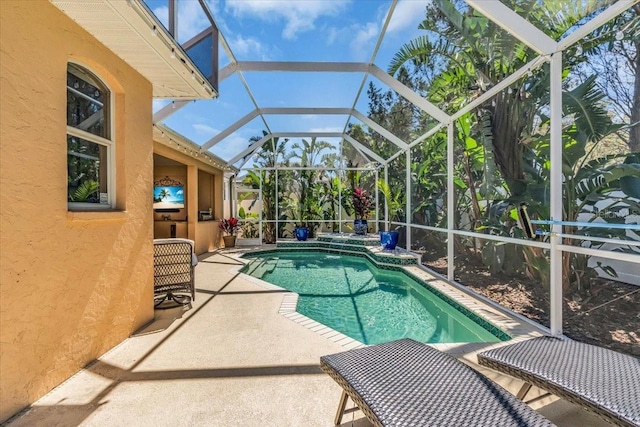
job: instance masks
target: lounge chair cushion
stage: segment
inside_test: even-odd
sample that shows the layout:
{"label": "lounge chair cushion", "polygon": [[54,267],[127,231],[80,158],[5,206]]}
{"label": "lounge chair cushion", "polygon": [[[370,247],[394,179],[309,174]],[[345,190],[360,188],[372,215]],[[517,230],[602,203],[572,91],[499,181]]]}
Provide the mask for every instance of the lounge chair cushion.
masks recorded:
{"label": "lounge chair cushion", "polygon": [[640,359],[600,347],[565,339],[550,337],[541,337],[483,352],[478,355],[479,364],[508,374],[523,380],[592,411],[619,425],[628,426],[640,426]]}
{"label": "lounge chair cushion", "polygon": [[451,356],[424,344],[408,339],[404,339],[388,343],[356,349],[321,357],[321,368],[337,381],[374,425],[383,426],[549,426],[554,425],[507,391],[478,372]]}

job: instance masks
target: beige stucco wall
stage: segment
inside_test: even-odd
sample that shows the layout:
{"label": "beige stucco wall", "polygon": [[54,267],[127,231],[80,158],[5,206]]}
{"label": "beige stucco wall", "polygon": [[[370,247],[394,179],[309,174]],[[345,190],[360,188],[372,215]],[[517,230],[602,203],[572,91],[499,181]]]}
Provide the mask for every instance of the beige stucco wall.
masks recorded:
{"label": "beige stucco wall", "polygon": [[[203,222],[198,221],[198,212],[199,176],[198,171],[203,171],[213,176],[213,193],[212,208],[215,219],[222,218],[223,206],[223,192],[222,188],[223,174],[221,170],[184,153],[167,146],[154,140],[154,152],[162,156],[183,164],[184,167],[155,166],[154,175],[157,179],[167,176],[186,183],[186,209],[181,209],[181,213],[170,214],[172,219],[182,219],[187,218],[187,238],[194,240],[196,254],[202,254],[221,246],[220,241],[221,237],[216,222],[207,221]],[[155,212],[153,218],[157,221],[161,220],[163,214]]]}
{"label": "beige stucco wall", "polygon": [[[152,88],[150,83],[46,0],[1,0],[0,5],[0,283],[0,422],[38,398],[82,367],[120,342],[153,318],[152,179]],[[74,58],[105,80],[115,95],[116,121],[117,204],[122,213],[67,213],[66,156],[66,63]]]}

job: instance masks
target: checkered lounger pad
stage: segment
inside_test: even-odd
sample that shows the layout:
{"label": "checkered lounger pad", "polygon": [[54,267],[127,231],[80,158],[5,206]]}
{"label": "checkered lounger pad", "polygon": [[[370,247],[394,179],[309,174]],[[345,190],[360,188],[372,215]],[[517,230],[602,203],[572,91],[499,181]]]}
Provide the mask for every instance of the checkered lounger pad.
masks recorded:
{"label": "checkered lounger pad", "polygon": [[479,364],[523,380],[594,412],[616,425],[640,427],[640,359],[600,347],[565,339],[550,337],[540,337],[480,353],[478,357]]}
{"label": "checkered lounger pad", "polygon": [[374,425],[381,426],[431,427],[474,426],[552,426],[553,424],[504,389],[473,369],[449,355],[410,339],[403,339],[389,343],[356,349],[321,357],[321,368],[339,383]]}

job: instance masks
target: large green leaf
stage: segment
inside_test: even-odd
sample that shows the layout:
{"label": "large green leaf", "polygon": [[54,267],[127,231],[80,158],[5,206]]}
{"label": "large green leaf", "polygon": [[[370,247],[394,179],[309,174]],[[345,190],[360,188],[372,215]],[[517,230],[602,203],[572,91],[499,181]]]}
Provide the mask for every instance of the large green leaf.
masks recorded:
{"label": "large green leaf", "polygon": [[576,198],[581,199],[586,199],[589,195],[602,190],[608,187],[610,188],[611,184],[625,177],[636,177],[640,176],[640,164],[619,164],[610,167],[604,170],[596,170],[592,175],[577,182],[575,190]]}
{"label": "large green leaf", "polygon": [[[563,109],[565,115],[574,115],[576,132],[574,137],[583,150],[588,142],[597,141],[601,139],[606,135],[611,132],[612,123],[608,113],[601,101],[606,96],[596,85],[596,75],[592,75],[581,84],[572,90],[563,93]],[[576,161],[581,155],[572,160]]]}
{"label": "large green leaf", "polygon": [[481,114],[479,126],[479,136],[483,153],[482,158],[482,182],[480,186],[480,193],[483,197],[488,198],[494,193],[496,188],[499,187],[496,177],[496,165],[493,154],[493,135],[489,111],[485,110]]}
{"label": "large green leaf", "polygon": [[71,201],[76,202],[84,202],[88,200],[92,195],[98,191],[99,187],[98,183],[93,180],[87,180],[82,182],[71,197]]}

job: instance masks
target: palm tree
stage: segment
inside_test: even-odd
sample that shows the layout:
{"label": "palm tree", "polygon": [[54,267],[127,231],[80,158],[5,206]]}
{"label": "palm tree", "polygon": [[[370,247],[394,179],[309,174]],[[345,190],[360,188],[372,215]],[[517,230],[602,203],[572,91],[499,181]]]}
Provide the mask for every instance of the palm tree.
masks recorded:
{"label": "palm tree", "polygon": [[[278,194],[276,194],[276,183],[275,174],[278,173],[275,169],[280,165],[288,167],[291,155],[286,153],[287,138],[282,139],[275,137],[267,141],[255,155],[254,166],[257,169],[264,168],[273,170],[249,170],[243,182],[243,184],[255,189],[259,189],[262,182],[262,207],[264,220],[271,221],[276,221],[276,205],[279,199]],[[275,243],[276,239],[276,227],[275,222],[265,222],[263,229],[263,239],[265,243]],[[263,137],[255,136],[248,141],[252,144],[258,141]],[[286,174],[285,179],[281,179],[279,185],[286,184]],[[267,135],[267,131],[263,131],[263,136]]]}
{"label": "palm tree", "polygon": [[166,198],[171,196],[170,192],[165,188],[162,188],[159,193],[159,196],[161,200],[164,200]]}
{"label": "palm tree", "polygon": [[[296,206],[298,210],[295,214],[298,220],[305,224],[309,221],[323,220],[324,210],[321,202],[324,188],[323,184],[327,179],[323,170],[319,169],[303,169],[297,171],[298,179],[292,183],[298,202]],[[322,156],[329,150],[333,149],[334,145],[326,141],[319,141],[316,137],[312,137],[310,140],[302,139],[300,143],[295,143],[292,147],[292,159],[296,159],[299,161],[293,163],[293,166],[308,167],[321,166],[321,159],[328,159]],[[319,224],[314,222],[310,228],[312,236]]]}

